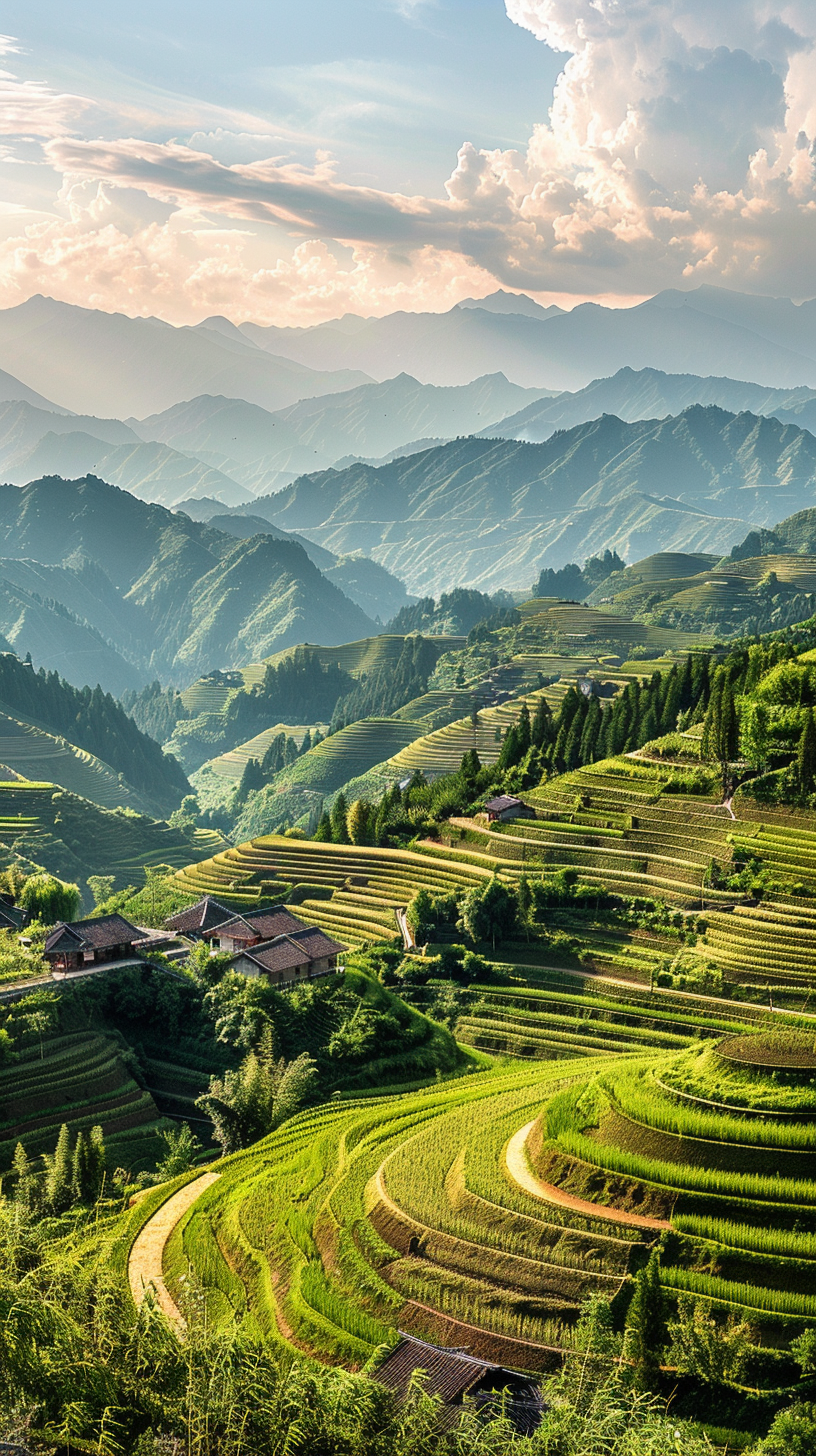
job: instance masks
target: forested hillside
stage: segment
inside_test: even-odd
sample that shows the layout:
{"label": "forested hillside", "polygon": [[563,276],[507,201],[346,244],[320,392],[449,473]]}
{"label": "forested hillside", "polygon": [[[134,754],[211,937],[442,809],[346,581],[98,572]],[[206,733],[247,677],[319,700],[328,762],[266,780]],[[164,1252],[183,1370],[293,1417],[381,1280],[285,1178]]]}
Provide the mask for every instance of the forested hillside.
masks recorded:
{"label": "forested hillside", "polygon": [[48,729],[93,754],[116,770],[161,814],[169,814],[189,789],[186,777],[178,762],[170,755],[164,753],[159,743],[142,731],[110,694],[104,693],[100,687],[76,689],[53,672],[36,671],[10,653],[0,654],[0,706],[14,715],[18,715]]}
{"label": "forested hillside", "polygon": [[[132,665],[134,689],[160,672],[182,686],[210,668],[256,660],[300,640],[345,641],[372,630],[372,620],[317,568],[299,543],[266,535],[240,540],[157,505],[148,504],[91,476],[73,482],[50,476],[21,488],[0,486],[0,553],[9,560],[10,581],[25,566],[30,611],[34,610],[31,562],[50,568],[50,588],[36,594],[57,599],[57,605],[40,603],[57,649],[66,653],[66,632],[77,635],[77,616],[84,627],[85,665],[92,665],[91,647],[95,645],[104,684],[106,643],[116,648],[118,687],[125,663]],[[55,570],[74,560],[83,563],[83,577],[99,577],[96,586],[70,582],[72,611],[66,615],[59,605],[60,579]],[[21,603],[9,588],[5,616],[0,590],[0,626],[18,627]],[[43,634],[38,643],[45,667],[51,667]],[[24,634],[12,638],[16,651],[27,651]]]}

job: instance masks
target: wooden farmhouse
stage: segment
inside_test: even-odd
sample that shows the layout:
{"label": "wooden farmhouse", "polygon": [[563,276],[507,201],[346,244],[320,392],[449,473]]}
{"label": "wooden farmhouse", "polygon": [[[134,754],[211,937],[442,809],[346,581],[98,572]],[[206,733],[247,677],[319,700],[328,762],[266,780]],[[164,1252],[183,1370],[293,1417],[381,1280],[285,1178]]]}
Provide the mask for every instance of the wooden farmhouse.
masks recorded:
{"label": "wooden farmhouse", "polygon": [[87,966],[126,959],[138,954],[134,946],[145,941],[145,933],[118,914],[114,914],[70,923],[60,922],[51,931],[45,940],[44,955],[53,970],[69,971],[82,969]]}
{"label": "wooden farmhouse", "polygon": [[397,1343],[374,1373],[373,1378],[402,1398],[406,1396],[413,1381],[418,1378],[427,1394],[439,1397],[443,1403],[443,1424],[449,1427],[456,1423],[466,1404],[492,1418],[503,1413],[523,1436],[532,1434],[540,1423],[544,1407],[539,1389],[533,1377],[471,1355],[465,1349],[440,1347],[404,1332]]}
{"label": "wooden farmhouse", "polygon": [[485,805],[484,811],[487,815],[489,822],[510,820],[526,812],[527,807],[520,799],[507,795],[502,795],[489,800]]}

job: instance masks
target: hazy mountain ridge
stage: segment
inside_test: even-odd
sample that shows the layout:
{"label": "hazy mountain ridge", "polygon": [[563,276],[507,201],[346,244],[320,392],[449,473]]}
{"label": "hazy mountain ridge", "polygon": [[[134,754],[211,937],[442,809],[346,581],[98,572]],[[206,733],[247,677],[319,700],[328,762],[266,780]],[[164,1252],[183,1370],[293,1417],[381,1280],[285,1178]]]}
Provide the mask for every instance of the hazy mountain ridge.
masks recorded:
{"label": "hazy mountain ridge", "polygon": [[692,374],[672,375],[656,369],[633,370],[625,366],[610,378],[595,380],[583,390],[573,393],[566,392],[530,405],[515,415],[504,418],[499,428],[480,432],[485,437],[497,434],[530,442],[542,442],[558,429],[567,429],[605,414],[614,414],[627,421],[677,415],[692,404],[713,405],[735,413],[747,411],[757,415],[771,415],[784,422],[794,423],[816,434],[816,391],[804,386],[794,389],[776,389],[724,377],[701,378]]}
{"label": "hazy mountain ridge", "polygon": [[[237,665],[303,640],[346,641],[371,632],[373,621],[316,567],[299,543],[267,534],[243,541],[150,503],[92,477],[70,482],[51,476],[22,487],[0,486],[0,553],[9,560],[0,564],[0,631],[5,630],[4,613],[11,617],[21,590],[32,597],[38,576],[34,563],[60,570],[74,558],[107,580],[103,591],[83,595],[73,575],[66,580],[88,624],[83,636],[83,651],[97,649],[100,668],[105,666],[103,644],[111,640],[118,659],[106,665],[122,673],[121,661],[131,664],[136,683],[157,674],[185,682],[214,666]],[[44,659],[50,667],[56,655],[77,651],[76,624],[56,597],[41,628],[47,643],[47,628],[68,624]],[[60,584],[53,569],[43,579],[58,592]],[[16,637],[23,651],[27,647],[21,630]]]}
{"label": "hazy mountain ridge", "polygon": [[633,307],[617,309],[587,303],[543,317],[525,312],[493,312],[489,300],[439,314],[394,313],[379,319],[346,319],[298,330],[243,324],[240,331],[273,353],[319,368],[357,367],[381,380],[402,368],[423,382],[445,385],[466,383],[473,375],[500,371],[520,385],[558,390],[580,390],[600,375],[612,375],[621,367],[662,369],[667,372],[750,378],[771,387],[816,386],[816,331],[813,327],[816,302],[797,305],[786,299],[765,299],[705,286],[685,293],[670,290]]}
{"label": "hazy mountain ridge", "polygon": [[277,358],[234,330],[234,337],[226,337],[211,328],[177,328],[156,318],[136,318],[78,307],[36,295],[20,305],[0,311],[0,362],[29,387],[81,414],[100,414],[125,419],[166,409],[174,403],[208,392],[242,398],[274,410],[311,395],[323,394],[368,382],[366,376],[356,371],[314,371],[289,359]]}
{"label": "hazy mountain ridge", "polygon": [[610,547],[629,560],[660,550],[725,552],[744,535],[751,522],[765,526],[816,497],[816,438],[797,426],[745,413],[737,415],[712,407],[693,406],[674,418],[627,423],[611,415],[558,433],[542,444],[469,438],[379,467],[360,465],[305,476],[274,496],[255,503],[254,510],[288,529],[297,529],[338,554],[352,543],[402,577],[410,589],[420,595],[457,585],[524,588],[543,565],[556,566]]}

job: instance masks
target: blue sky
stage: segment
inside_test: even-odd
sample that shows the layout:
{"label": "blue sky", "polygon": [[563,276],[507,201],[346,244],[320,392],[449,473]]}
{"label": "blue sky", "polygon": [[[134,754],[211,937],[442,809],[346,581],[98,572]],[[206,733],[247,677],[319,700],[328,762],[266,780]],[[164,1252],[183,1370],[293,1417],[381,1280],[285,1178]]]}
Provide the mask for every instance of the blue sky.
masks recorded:
{"label": "blue sky", "polygon": [[[501,0],[434,0],[433,4],[391,0],[310,0],[297,6],[266,0],[188,3],[139,0],[126,6],[77,0],[70,4],[7,0],[1,24],[24,48],[14,69],[30,79],[46,77],[51,88],[92,96],[119,110],[123,103],[156,114],[143,133],[165,141],[169,122],[182,122],[178,137],[215,132],[219,114],[228,133],[247,112],[289,156],[308,161],[317,146],[331,149],[342,162],[345,180],[401,191],[439,193],[463,140],[485,148],[525,147],[535,121],[545,115],[562,60],[508,18]],[[223,160],[252,160],[253,146],[223,139],[220,150]]]}
{"label": "blue sky", "polygon": [[586,299],[625,304],[667,287],[692,288],[702,283],[802,298],[816,295],[816,4],[809,0],[568,0],[302,0],[298,7],[275,0],[137,0],[126,7],[96,0],[7,0],[2,13],[0,92],[0,307],[42,292],[76,303],[192,323],[213,312],[279,324],[303,324],[343,314],[448,308],[463,297],[512,288],[567,305]]}

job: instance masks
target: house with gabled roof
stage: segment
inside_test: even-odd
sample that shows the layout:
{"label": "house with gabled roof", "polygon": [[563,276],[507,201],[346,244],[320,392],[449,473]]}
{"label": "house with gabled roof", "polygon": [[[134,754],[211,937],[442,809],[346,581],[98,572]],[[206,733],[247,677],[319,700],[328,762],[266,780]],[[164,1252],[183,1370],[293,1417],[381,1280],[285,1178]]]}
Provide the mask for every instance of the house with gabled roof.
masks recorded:
{"label": "house with gabled roof", "polygon": [[208,931],[234,916],[234,911],[224,906],[213,897],[207,895],[196,903],[166,918],[164,924],[167,929],[188,939],[198,940],[206,937]]}
{"label": "house with gabled roof", "polygon": [[231,968],[249,977],[265,977],[272,986],[285,986],[331,974],[338,970],[338,958],[347,948],[318,929],[302,925],[296,932],[278,934],[272,939],[241,948],[231,959]]}
{"label": "house with gabled roof", "polygon": [[58,971],[78,970],[88,966],[126,959],[138,954],[136,945],[145,940],[145,932],[132,924],[118,913],[69,923],[61,922],[54,926],[45,940],[43,952],[52,969]]}
{"label": "house with gabled roof", "polygon": [[400,1332],[400,1338],[373,1374],[372,1379],[394,1392],[398,1400],[404,1400],[417,1380],[425,1392],[441,1401],[440,1424],[449,1428],[456,1424],[467,1406],[489,1418],[503,1414],[511,1421],[520,1435],[531,1435],[540,1424],[544,1407],[538,1383],[529,1374],[498,1365],[470,1353],[464,1348],[440,1347],[411,1334]]}
{"label": "house with gabled roof", "polygon": [[230,915],[229,919],[204,932],[204,937],[219,951],[233,953],[260,943],[270,941],[283,934],[296,933],[303,930],[304,922],[296,917],[284,906],[278,905]]}

